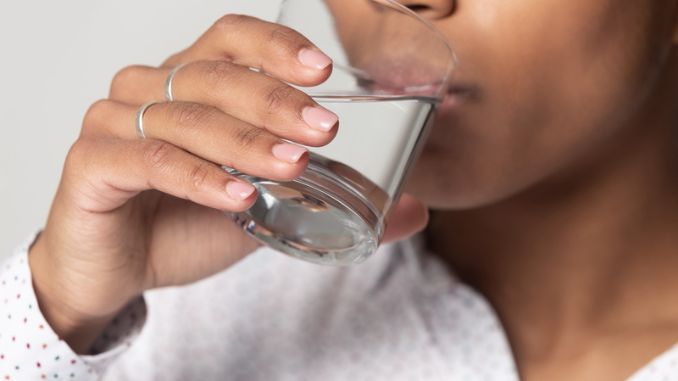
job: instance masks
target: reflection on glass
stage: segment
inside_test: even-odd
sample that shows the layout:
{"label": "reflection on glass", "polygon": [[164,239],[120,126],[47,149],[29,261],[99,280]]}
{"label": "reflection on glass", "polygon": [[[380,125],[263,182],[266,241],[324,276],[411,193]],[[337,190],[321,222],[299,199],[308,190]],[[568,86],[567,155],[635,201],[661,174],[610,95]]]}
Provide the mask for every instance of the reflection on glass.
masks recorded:
{"label": "reflection on glass", "polygon": [[361,262],[376,250],[383,235],[385,219],[399,196],[402,183],[422,146],[454,63],[454,56],[442,36],[427,23],[393,0],[341,0],[342,4],[364,8],[360,25],[366,31],[359,42],[346,30],[357,27],[342,16],[338,0],[286,0],[282,5],[279,21],[302,33],[332,57],[335,63],[332,76],[322,85],[304,90],[323,106],[337,113],[340,121],[339,132],[331,143],[323,147],[308,147],[311,154],[309,167],[301,177],[289,182],[278,182],[249,176],[234,170],[229,171],[250,181],[259,189],[260,197],[248,212],[234,214],[235,220],[251,235],[272,247],[290,255],[316,263],[337,265]]}

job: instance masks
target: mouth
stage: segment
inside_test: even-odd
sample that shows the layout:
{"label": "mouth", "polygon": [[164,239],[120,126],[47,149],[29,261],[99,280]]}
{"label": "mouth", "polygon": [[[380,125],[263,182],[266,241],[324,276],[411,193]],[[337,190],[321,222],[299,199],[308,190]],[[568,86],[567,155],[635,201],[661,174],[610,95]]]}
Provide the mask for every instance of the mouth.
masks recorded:
{"label": "mouth", "polygon": [[[376,93],[395,94],[399,94],[418,95],[416,94],[428,95],[437,92],[441,85],[440,83],[430,83],[422,85],[415,85],[404,87],[400,87],[384,82],[378,82],[368,79],[362,77],[358,77],[358,84],[362,87]],[[440,104],[443,109],[457,107],[462,104],[470,101],[474,101],[478,100],[480,93],[479,89],[475,86],[467,83],[454,82],[447,85],[447,90]]]}
{"label": "mouth", "polygon": [[441,107],[443,110],[458,107],[461,105],[470,101],[477,100],[479,92],[477,88],[473,86],[469,85],[461,84],[451,84],[448,89],[441,103]]}

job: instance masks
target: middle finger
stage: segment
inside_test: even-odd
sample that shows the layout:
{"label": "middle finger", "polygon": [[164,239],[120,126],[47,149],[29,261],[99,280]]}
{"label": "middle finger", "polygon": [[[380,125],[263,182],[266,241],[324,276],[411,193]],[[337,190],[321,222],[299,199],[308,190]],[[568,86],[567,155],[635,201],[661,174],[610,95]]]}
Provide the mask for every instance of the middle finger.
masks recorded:
{"label": "middle finger", "polygon": [[[318,146],[326,144],[336,135],[338,116],[321,106],[305,93],[279,80],[236,64],[224,61],[197,61],[182,67],[173,78],[172,92],[175,100],[205,104],[219,108],[223,112],[254,125],[264,128],[277,135],[310,146]],[[111,98],[129,104],[140,104],[150,99],[164,99],[165,82],[171,69],[131,66],[116,74],[111,90]]]}

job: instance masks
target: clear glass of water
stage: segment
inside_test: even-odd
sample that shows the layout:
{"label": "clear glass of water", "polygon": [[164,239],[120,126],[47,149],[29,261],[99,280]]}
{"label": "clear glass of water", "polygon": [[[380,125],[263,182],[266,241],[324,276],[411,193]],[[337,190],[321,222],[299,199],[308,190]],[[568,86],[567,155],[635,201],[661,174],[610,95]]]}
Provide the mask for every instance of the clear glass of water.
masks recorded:
{"label": "clear glass of water", "polygon": [[[456,62],[453,51],[444,38],[434,27],[415,13],[393,0],[284,0],[277,21],[299,31],[334,59],[334,68],[331,77],[320,86],[302,89],[319,103],[339,115],[340,124],[336,138],[328,145],[321,147],[309,147],[310,157],[309,166],[302,176],[288,183],[253,177],[229,168],[231,173],[250,181],[258,188],[259,199],[248,211],[233,214],[233,218],[248,233],[260,241],[286,254],[319,264],[340,265],[362,262],[378,248],[384,232],[386,220],[393,205],[398,201],[402,185],[426,138],[437,106],[447,89],[448,81]],[[351,15],[360,14],[360,20],[341,16],[351,6]],[[355,30],[361,28],[360,40],[355,38]]]}

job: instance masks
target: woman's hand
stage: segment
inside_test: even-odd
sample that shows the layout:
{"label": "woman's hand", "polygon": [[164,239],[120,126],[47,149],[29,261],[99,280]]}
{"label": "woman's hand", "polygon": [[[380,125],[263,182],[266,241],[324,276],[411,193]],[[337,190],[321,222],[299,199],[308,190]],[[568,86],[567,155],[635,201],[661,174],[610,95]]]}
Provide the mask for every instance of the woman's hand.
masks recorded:
{"label": "woman's hand", "polygon": [[[290,180],[302,174],[309,158],[302,146],[286,143],[283,139],[309,146],[327,145],[337,133],[337,117],[285,82],[309,87],[327,79],[332,69],[331,61],[303,36],[286,27],[242,15],[227,15],[217,22],[189,48],[171,57],[159,68],[134,66],[119,71],[112,83],[109,99],[96,102],[87,112],[79,138],[70,149],[46,227],[31,249],[30,262],[41,310],[57,333],[77,351],[84,351],[121,308],[133,298],[152,288],[189,283],[222,271],[258,247],[223,211],[246,211],[258,197],[253,186],[231,176],[219,166],[226,165],[252,175],[279,180]],[[387,239],[396,239],[421,229],[426,223],[425,207],[406,195],[396,210]],[[186,63],[173,79],[174,102],[159,103],[149,108],[144,117],[146,140],[136,137],[135,116],[140,104],[164,98],[164,82],[173,67]]]}

